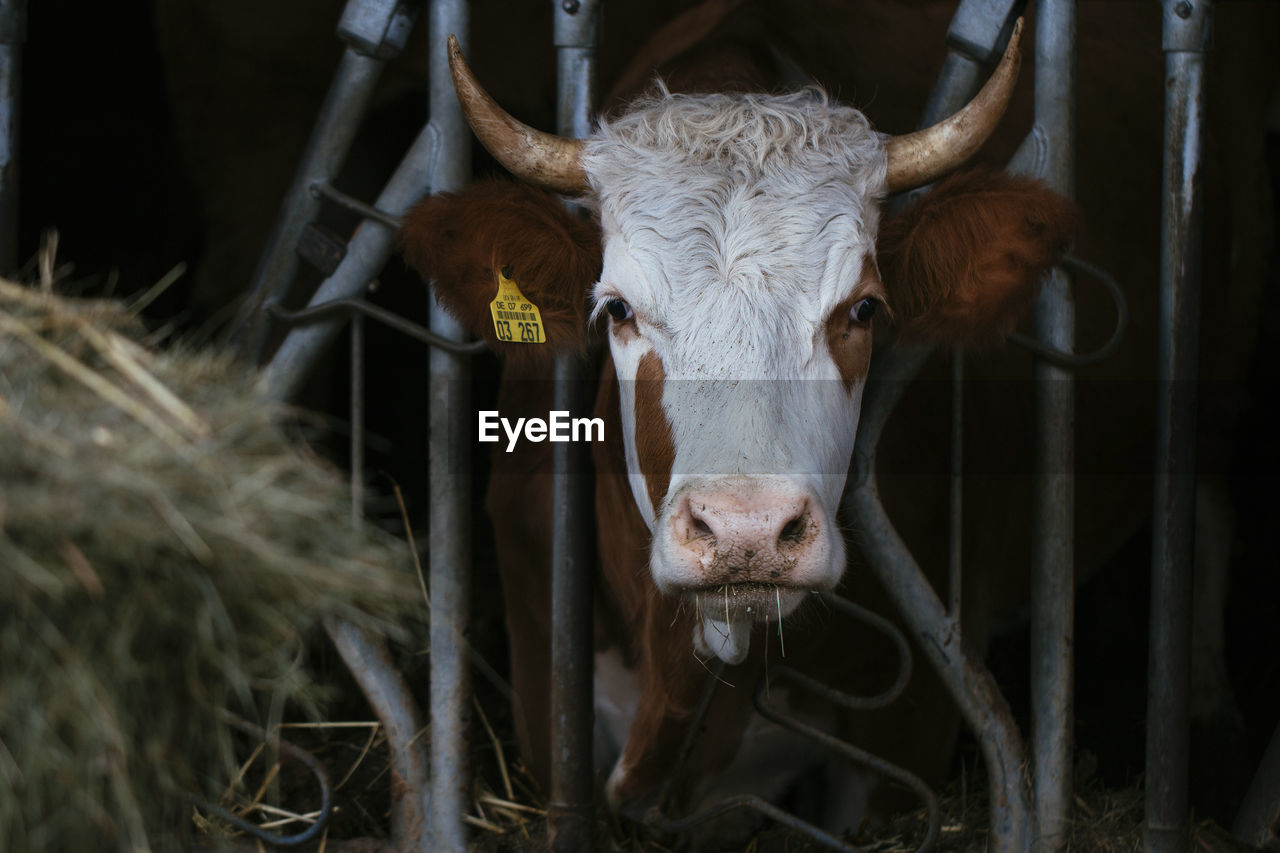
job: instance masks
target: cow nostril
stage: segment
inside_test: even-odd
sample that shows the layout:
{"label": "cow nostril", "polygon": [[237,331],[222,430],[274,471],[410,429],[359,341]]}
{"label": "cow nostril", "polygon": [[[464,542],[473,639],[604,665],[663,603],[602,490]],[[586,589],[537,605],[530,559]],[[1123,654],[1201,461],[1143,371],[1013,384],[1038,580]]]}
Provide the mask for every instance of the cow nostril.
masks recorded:
{"label": "cow nostril", "polygon": [[789,521],[782,529],[778,538],[780,542],[798,542],[804,535],[807,525],[805,516],[802,514]]}
{"label": "cow nostril", "polygon": [[698,537],[711,537],[713,534],[711,528],[700,518],[693,518],[693,528]]}

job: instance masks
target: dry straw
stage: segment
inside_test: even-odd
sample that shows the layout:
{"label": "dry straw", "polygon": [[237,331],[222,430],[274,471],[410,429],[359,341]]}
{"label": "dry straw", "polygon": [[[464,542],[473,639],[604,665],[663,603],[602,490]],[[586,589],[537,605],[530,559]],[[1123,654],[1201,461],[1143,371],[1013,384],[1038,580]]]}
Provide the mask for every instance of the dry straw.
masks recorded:
{"label": "dry straw", "polygon": [[321,694],[296,659],[298,648],[324,617],[341,616],[381,630],[393,630],[400,608],[419,604],[404,544],[349,522],[348,488],[332,469],[300,451],[282,427],[283,411],[253,395],[251,373],[225,354],[147,348],[135,317],[116,302],[59,299],[49,288],[30,289],[0,280],[0,838],[8,851],[150,850],[180,847],[193,816],[188,791],[216,800],[237,769],[232,736],[218,709],[257,717],[256,708],[290,706],[315,714]]}

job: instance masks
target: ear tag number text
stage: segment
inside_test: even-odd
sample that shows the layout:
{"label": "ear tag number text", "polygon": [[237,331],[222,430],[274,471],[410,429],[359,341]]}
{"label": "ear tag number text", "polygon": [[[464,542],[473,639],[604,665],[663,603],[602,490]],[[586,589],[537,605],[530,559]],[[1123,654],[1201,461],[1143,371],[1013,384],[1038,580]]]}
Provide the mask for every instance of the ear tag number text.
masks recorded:
{"label": "ear tag number text", "polygon": [[512,277],[512,268],[508,265],[497,270],[497,295],[490,305],[497,339],[506,342],[542,344],[547,340],[538,307],[523,295]]}

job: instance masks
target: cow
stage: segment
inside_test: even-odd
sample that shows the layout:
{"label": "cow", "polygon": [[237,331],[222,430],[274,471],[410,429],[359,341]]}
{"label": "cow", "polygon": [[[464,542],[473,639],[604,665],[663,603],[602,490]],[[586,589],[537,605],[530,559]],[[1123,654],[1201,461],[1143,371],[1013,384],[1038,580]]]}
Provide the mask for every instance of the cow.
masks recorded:
{"label": "cow", "polygon": [[[880,225],[885,196],[937,180],[962,165],[992,132],[1011,93],[1020,60],[1016,32],[998,68],[970,105],[933,128],[892,138],[878,134],[863,114],[815,88],[770,95],[739,91],[684,95],[665,87],[607,120],[585,141],[539,133],[508,116],[480,87],[451,43],[455,87],[474,131],[497,160],[534,187],[497,183],[427,199],[408,215],[400,236],[406,260],[431,281],[440,304],[507,357],[497,406],[505,418],[545,416],[551,355],[584,350],[594,328],[609,341],[593,413],[604,422],[604,440],[593,445],[598,563],[595,580],[597,757],[614,808],[647,801],[668,777],[714,657],[727,665],[701,737],[676,787],[686,809],[733,792],[777,798],[800,776],[824,765],[822,750],[766,722],[751,709],[751,694],[773,657],[844,685],[874,669],[875,647],[822,612],[814,592],[839,589],[863,600],[874,597],[862,573],[847,573],[846,532],[837,516],[875,338],[888,334],[938,343],[987,344],[1011,329],[1073,237],[1074,207],[1035,181],[984,169],[954,174],[902,215]],[[547,444],[510,444],[496,450],[488,509],[502,523],[496,537],[510,636],[513,685],[522,705],[521,748],[540,781],[549,775],[549,485]],[[490,307],[499,278],[510,275],[540,315],[545,345],[501,341]],[[882,750],[912,766],[936,764],[955,723],[942,723]],[[830,826],[856,829],[858,772],[829,766]],[[773,700],[843,735],[861,728],[780,689]],[[951,715],[935,681],[919,677],[905,716]],[[589,221],[566,212],[548,191],[575,196],[592,209]]]}

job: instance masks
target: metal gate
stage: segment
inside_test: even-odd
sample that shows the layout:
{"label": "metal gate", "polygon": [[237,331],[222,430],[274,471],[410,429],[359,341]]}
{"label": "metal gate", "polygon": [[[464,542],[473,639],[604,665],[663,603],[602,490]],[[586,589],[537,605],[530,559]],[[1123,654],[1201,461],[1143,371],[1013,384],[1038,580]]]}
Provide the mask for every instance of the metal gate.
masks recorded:
{"label": "metal gate", "polygon": [[[448,420],[467,410],[468,358],[480,345],[464,343],[457,323],[435,310],[428,331],[385,315],[357,298],[388,258],[398,217],[422,195],[464,187],[470,176],[470,134],[453,95],[444,44],[449,33],[468,46],[469,18],[466,0],[433,0],[428,4],[430,48],[430,118],[374,206],[363,205],[331,187],[383,63],[405,47],[419,4],[394,0],[349,0],[338,28],[347,50],[258,272],[241,325],[246,352],[260,357],[270,322],[293,324],[263,375],[265,391],[282,400],[292,396],[346,321],[351,324],[353,482],[361,482],[364,389],[361,370],[364,325],[371,317],[430,343],[431,739],[429,749],[412,739],[421,727],[418,714],[380,639],[343,624],[330,625],[330,634],[387,730],[393,761],[393,843],[401,850],[463,851],[468,774],[463,723],[469,690],[463,636],[470,595],[469,447]],[[1064,849],[1072,795],[1073,450],[1069,436],[1075,408],[1071,369],[1093,356],[1074,356],[1071,266],[1054,271],[1036,308],[1038,428],[1036,470],[1045,472],[1037,486],[1032,621],[1032,740],[1026,746],[985,664],[965,651],[958,594],[940,601],[880,507],[875,480],[876,441],[900,394],[929,353],[905,346],[877,356],[846,489],[845,508],[865,532],[864,553],[979,741],[989,776],[992,848],[999,851]],[[1186,813],[1188,622],[1194,482],[1194,381],[1195,367],[1198,288],[1200,215],[1199,172],[1204,59],[1210,43],[1212,3],[1207,0],[1163,0],[1167,79],[1164,224],[1159,440],[1154,544],[1146,844],[1151,851],[1187,849]],[[583,524],[590,502],[577,445],[556,444],[553,567],[553,779],[547,823],[553,850],[588,850],[593,822],[590,566]],[[1074,182],[1075,0],[1038,0],[1036,36],[1036,125],[1010,165],[1071,196]],[[961,0],[948,33],[948,57],[921,124],[953,112],[976,90],[985,63],[997,56],[1026,0]],[[584,137],[589,131],[602,0],[553,0],[559,78],[558,133]],[[367,219],[337,260],[321,243],[313,256],[331,256],[326,278],[304,311],[289,314],[278,307],[297,269],[296,255],[318,238],[307,227],[324,202],[342,204]],[[960,589],[961,458],[952,462],[951,590]],[[556,363],[556,408],[573,410],[583,366],[567,356]],[[1258,821],[1275,808],[1277,782],[1259,796]],[[794,826],[798,822],[766,803],[732,803],[755,808]],[[953,414],[961,412],[962,383],[956,381]],[[961,421],[954,418],[952,447],[958,449]],[[958,351],[953,375],[964,376]],[[813,836],[842,850],[839,840]]]}

